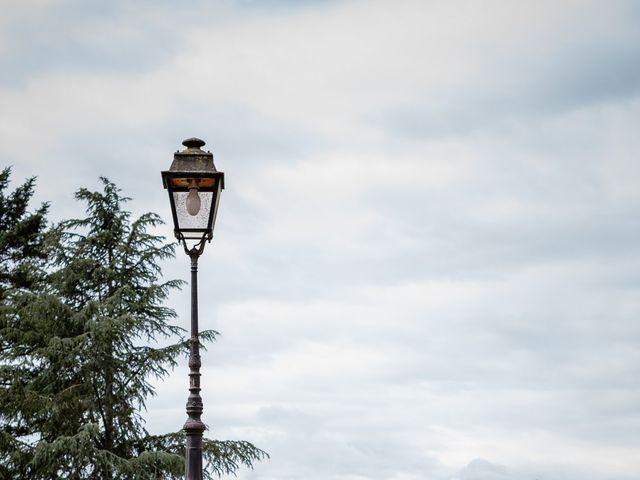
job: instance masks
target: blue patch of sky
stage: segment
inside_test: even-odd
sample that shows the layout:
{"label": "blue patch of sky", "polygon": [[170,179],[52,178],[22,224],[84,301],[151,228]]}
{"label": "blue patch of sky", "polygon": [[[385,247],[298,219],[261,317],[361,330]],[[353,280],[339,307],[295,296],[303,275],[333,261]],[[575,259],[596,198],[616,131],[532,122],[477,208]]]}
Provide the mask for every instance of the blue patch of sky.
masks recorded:
{"label": "blue patch of sky", "polygon": [[607,46],[588,43],[572,51],[565,51],[552,56],[553,60],[523,59],[517,62],[521,67],[514,70],[534,72],[529,75],[514,74],[511,78],[496,78],[496,83],[478,83],[473,90],[455,93],[456,101],[443,106],[432,107],[420,103],[409,106],[397,106],[368,116],[364,122],[384,127],[394,138],[440,138],[470,134],[515,118],[521,119],[543,117],[602,103],[622,101],[640,94],[640,64],[635,59],[640,58],[640,31],[638,31],[633,42],[623,45]]}
{"label": "blue patch of sky", "polygon": [[[134,72],[145,71],[170,56],[182,46],[180,28],[168,28],[166,23],[154,21],[155,16],[145,16],[142,4],[131,7],[125,2],[63,2],[38,12],[27,12],[11,25],[5,35],[11,42],[0,56],[0,86],[19,87],[30,79],[48,72],[85,71],[104,73],[116,71]],[[133,30],[130,38],[99,38],[109,34],[108,25],[113,25],[116,33],[118,26],[125,25]],[[162,13],[162,5],[154,4],[154,14]],[[176,17],[180,19],[182,10],[191,4],[187,3],[176,12]]]}
{"label": "blue patch of sky", "polygon": [[[549,116],[607,102],[619,102],[640,95],[640,21],[640,9],[628,7],[629,15],[620,21],[616,31],[585,28],[576,32],[565,32],[556,38],[552,47],[535,49],[525,54],[515,53],[509,58],[503,59],[502,64],[508,64],[511,68],[488,73],[488,77],[462,90],[450,91],[445,86],[440,94],[454,100],[442,105],[432,105],[420,101],[410,105],[401,105],[368,115],[363,121],[384,128],[393,138],[440,138],[470,134],[507,121]],[[495,52],[487,51],[487,58],[491,59]]]}
{"label": "blue patch of sky", "polygon": [[[9,26],[4,38],[10,39],[10,45],[0,53],[0,86],[17,88],[24,85],[28,80],[49,72],[70,71],[85,71],[101,73],[118,72],[144,72],[169,58],[183,47],[184,33],[192,28],[218,24],[234,12],[241,15],[250,11],[265,12],[297,11],[303,8],[333,4],[336,0],[268,0],[264,1],[246,0],[226,2],[212,5],[202,0],[191,0],[178,3],[167,1],[147,1],[132,3],[120,0],[105,2],[70,1],[58,3],[39,11],[27,11]],[[97,38],[107,34],[109,25],[114,26],[114,35],[118,33],[118,26],[124,26],[131,29],[129,38]]]}
{"label": "blue patch of sky", "polygon": [[333,5],[337,3],[344,3],[339,0],[238,0],[233,2],[235,6],[246,9],[273,10],[289,10],[294,9],[296,10],[311,7],[324,6]]}

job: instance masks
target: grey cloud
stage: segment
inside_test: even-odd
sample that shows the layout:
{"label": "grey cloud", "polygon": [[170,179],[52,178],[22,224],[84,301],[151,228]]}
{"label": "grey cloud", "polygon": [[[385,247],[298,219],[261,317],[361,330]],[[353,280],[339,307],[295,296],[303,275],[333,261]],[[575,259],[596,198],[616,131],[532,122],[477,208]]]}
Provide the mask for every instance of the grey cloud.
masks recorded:
{"label": "grey cloud", "polygon": [[503,479],[508,480],[514,478],[509,473],[507,468],[503,465],[495,464],[481,458],[471,461],[461,472],[459,478],[461,480],[498,480]]}
{"label": "grey cloud", "polygon": [[[477,81],[468,83],[461,89],[456,83],[454,92],[445,85],[432,90],[427,85],[421,96],[427,100],[418,99],[410,105],[398,106],[370,114],[362,119],[382,128],[388,133],[390,141],[399,138],[426,139],[457,137],[505,128],[512,124],[542,118],[609,102],[619,102],[636,97],[640,92],[640,67],[635,59],[640,55],[640,31],[637,20],[638,9],[627,3],[624,7],[616,6],[628,15],[615,27],[597,22],[584,11],[575,15],[575,21],[567,21],[563,31],[545,32],[546,25],[539,25],[540,42],[533,39],[522,49],[499,43],[489,45],[485,53],[486,63],[478,73]],[[421,67],[429,68],[427,63]]]}
{"label": "grey cloud", "polygon": [[[4,33],[13,40],[15,46],[0,56],[3,67],[0,76],[0,85],[13,88],[23,88],[26,82],[35,77],[54,72],[91,72],[108,74],[115,71],[144,72],[174,54],[181,46],[180,32],[153,21],[154,17],[124,8],[124,4],[117,2],[98,3],[80,2],[62,2],[21,18]],[[131,14],[138,19],[138,24],[126,26],[124,30],[118,31],[124,19]],[[123,39],[121,35],[127,35],[129,39]]]}

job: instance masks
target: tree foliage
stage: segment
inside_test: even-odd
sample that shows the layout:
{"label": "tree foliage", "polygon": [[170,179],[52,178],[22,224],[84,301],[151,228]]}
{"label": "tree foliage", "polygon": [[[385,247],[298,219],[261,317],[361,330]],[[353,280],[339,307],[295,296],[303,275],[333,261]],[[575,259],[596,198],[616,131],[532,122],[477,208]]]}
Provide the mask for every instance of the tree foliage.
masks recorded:
{"label": "tree foliage", "polygon": [[10,290],[32,289],[40,278],[37,273],[42,271],[43,262],[46,257],[44,249],[44,234],[46,227],[46,217],[48,205],[44,204],[34,212],[28,212],[28,205],[34,190],[35,179],[31,178],[9,195],[5,193],[8,186],[11,172],[9,168],[5,168],[0,173],[0,299],[4,299]]}
{"label": "tree foliage", "polygon": [[[175,248],[149,231],[162,222],[156,214],[148,213],[135,219],[122,207],[127,200],[113,183],[102,177],[103,191],[78,190],[76,199],[86,204],[87,218],[63,221],[45,233],[46,204],[33,214],[25,210],[33,189],[33,179],[6,197],[0,195],[0,257],[11,259],[0,273],[0,287],[4,289],[0,314],[0,332],[2,383],[0,394],[0,477],[43,479],[139,479],[182,478],[184,471],[184,438],[181,431],[164,435],[149,435],[142,414],[146,399],[155,392],[150,381],[167,376],[187,347],[183,329],[170,324],[176,314],[164,304],[169,292],[181,286],[180,280],[161,281],[160,262],[172,256]],[[235,472],[243,464],[248,466],[267,455],[248,442],[205,440],[206,476]],[[204,331],[200,340],[212,340],[216,332]],[[9,171],[5,171],[0,193],[6,188]]]}

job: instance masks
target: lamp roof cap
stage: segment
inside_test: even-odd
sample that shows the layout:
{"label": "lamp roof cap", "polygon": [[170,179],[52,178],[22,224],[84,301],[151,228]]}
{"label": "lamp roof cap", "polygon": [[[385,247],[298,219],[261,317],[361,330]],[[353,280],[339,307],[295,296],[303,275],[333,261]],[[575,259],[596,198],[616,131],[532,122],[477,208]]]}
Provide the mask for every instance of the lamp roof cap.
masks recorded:
{"label": "lamp roof cap", "polygon": [[199,149],[206,144],[206,142],[200,139],[195,137],[191,137],[183,141],[182,144],[183,145],[189,149]]}

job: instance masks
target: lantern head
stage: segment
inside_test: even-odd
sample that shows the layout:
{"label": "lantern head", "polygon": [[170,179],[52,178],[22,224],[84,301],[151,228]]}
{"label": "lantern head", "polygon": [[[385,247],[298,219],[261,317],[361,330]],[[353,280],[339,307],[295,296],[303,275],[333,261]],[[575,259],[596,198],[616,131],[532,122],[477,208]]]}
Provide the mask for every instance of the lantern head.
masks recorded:
{"label": "lantern head", "polygon": [[182,142],[186,149],[175,152],[173,161],[169,170],[162,172],[162,176],[164,188],[168,191],[174,225],[174,231],[177,239],[188,249],[187,242],[193,242],[194,246],[203,247],[205,240],[210,241],[212,238],[220,194],[224,186],[224,173],[217,171],[214,165],[212,153],[203,151],[201,147],[205,145],[204,141],[197,138],[190,138]]}

